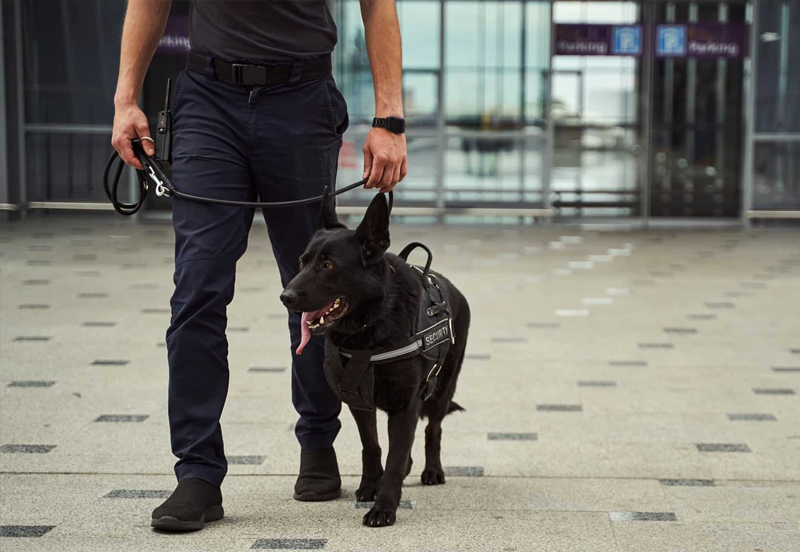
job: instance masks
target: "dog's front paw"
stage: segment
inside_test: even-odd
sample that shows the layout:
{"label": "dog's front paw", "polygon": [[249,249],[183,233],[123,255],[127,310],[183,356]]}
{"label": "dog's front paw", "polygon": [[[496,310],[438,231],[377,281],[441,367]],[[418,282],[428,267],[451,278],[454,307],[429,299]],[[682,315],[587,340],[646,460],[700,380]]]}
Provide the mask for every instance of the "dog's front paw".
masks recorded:
{"label": "dog's front paw", "polygon": [[445,475],[443,470],[441,467],[436,469],[425,469],[421,476],[421,481],[423,485],[435,485],[446,484]]}
{"label": "dog's front paw", "polygon": [[357,502],[370,502],[375,501],[378,492],[379,482],[362,482],[358,489],[356,490],[355,495]]}
{"label": "dog's front paw", "polygon": [[377,502],[364,517],[363,520],[363,524],[370,527],[380,527],[393,525],[396,520],[396,508],[388,508],[384,507]]}

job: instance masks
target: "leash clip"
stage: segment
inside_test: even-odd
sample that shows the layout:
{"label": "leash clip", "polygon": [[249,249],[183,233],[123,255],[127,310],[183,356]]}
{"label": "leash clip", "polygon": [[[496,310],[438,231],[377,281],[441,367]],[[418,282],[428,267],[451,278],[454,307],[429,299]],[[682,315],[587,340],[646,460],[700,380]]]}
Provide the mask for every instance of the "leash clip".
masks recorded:
{"label": "leash clip", "polygon": [[164,184],[162,180],[158,178],[152,166],[148,165],[149,176],[156,184],[155,192],[157,196],[172,196],[171,191]]}

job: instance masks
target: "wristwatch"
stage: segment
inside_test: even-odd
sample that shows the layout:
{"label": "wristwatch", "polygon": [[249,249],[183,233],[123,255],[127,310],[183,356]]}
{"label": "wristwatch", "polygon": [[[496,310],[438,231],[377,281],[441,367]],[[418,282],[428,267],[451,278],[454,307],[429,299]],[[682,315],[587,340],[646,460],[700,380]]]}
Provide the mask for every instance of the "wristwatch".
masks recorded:
{"label": "wristwatch", "polygon": [[400,134],[404,133],[405,127],[405,120],[402,118],[392,116],[384,118],[373,118],[372,127],[377,128],[384,128],[395,134]]}

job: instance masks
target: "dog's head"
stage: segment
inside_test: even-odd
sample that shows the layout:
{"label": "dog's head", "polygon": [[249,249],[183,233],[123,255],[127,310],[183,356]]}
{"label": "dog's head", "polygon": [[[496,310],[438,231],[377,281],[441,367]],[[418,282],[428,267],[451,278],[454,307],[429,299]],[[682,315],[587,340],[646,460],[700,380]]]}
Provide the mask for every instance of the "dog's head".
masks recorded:
{"label": "dog's head", "polygon": [[389,209],[384,194],[377,194],[370,204],[362,221],[356,230],[351,230],[339,221],[326,190],[324,196],[317,230],[299,261],[299,273],[293,278],[282,292],[280,299],[289,310],[302,314],[301,324],[302,338],[296,354],[300,354],[312,335],[321,335],[364,302],[381,297],[385,291],[383,278],[386,270],[384,255],[390,244],[389,233]]}

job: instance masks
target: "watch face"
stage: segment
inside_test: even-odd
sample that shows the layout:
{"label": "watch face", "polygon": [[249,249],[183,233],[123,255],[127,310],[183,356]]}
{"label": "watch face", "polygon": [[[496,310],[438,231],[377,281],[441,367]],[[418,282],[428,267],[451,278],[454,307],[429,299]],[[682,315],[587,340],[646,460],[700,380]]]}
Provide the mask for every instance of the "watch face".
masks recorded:
{"label": "watch face", "polygon": [[396,133],[404,133],[404,120],[400,118],[394,117],[389,117],[388,120],[389,125],[388,127],[391,132]]}

